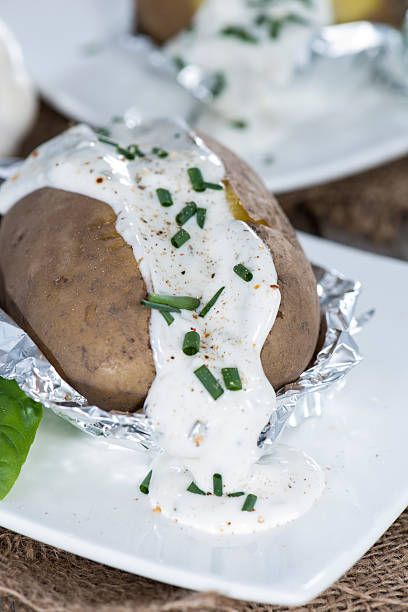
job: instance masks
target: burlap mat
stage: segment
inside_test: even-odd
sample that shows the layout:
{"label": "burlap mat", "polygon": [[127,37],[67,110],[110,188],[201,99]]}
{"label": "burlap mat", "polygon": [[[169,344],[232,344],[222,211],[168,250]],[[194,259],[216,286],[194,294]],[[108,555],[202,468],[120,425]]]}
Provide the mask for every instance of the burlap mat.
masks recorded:
{"label": "burlap mat", "polygon": [[[236,601],[211,593],[201,594],[163,584],[110,568],[36,542],[28,538],[0,529],[0,610],[55,612],[87,612],[93,610],[104,612],[194,612],[284,612],[287,608]],[[324,612],[347,611],[400,611],[408,609],[408,511],[406,511],[368,553],[341,579],[311,604],[295,609],[299,612],[313,611]]]}

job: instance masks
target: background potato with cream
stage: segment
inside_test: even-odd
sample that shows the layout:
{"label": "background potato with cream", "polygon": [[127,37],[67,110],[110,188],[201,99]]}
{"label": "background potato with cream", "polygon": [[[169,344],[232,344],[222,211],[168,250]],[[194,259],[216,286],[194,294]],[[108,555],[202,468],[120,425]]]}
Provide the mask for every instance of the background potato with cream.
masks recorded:
{"label": "background potato with cream", "polygon": [[[20,325],[26,329],[65,379],[91,402],[108,410],[133,411],[140,408],[156,374],[149,342],[149,312],[139,304],[147,292],[132,250],[115,230],[116,217],[110,206],[98,200],[74,193],[43,187],[22,198],[4,217],[0,231],[0,251],[2,291],[2,305]],[[313,272],[286,217],[254,172],[232,153],[208,137],[204,137],[205,142],[224,162],[226,173],[226,192],[235,216],[248,222],[271,250],[278,276],[282,299],[277,319],[265,343],[261,357],[265,372],[275,389],[295,379],[307,366],[315,350],[319,328],[319,304]]]}

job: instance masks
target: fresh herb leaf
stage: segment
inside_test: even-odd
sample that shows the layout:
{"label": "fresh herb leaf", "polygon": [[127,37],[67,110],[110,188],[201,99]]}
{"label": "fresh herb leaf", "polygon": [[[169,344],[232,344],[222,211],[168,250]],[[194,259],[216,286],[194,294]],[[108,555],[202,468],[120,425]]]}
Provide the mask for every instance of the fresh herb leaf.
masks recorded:
{"label": "fresh herb leaf", "polygon": [[174,56],[173,58],[173,62],[178,71],[180,71],[185,68],[187,64],[184,59],[180,56]]}
{"label": "fresh herb leaf", "polygon": [[32,400],[20,389],[15,381],[0,378],[0,500],[6,496],[14,484],[26,459],[42,417],[43,412],[42,405]]}
{"label": "fresh herb leaf", "polygon": [[231,120],[230,123],[231,127],[235,128],[236,129],[244,129],[248,127],[248,122],[242,119],[233,119],[235,120]]}
{"label": "fresh herb leaf", "polygon": [[210,87],[213,96],[216,97],[220,96],[225,89],[227,84],[227,81],[224,73],[220,72],[216,72],[213,76],[213,82]]}
{"label": "fresh herb leaf", "polygon": [[234,37],[244,42],[256,44],[259,40],[244,28],[240,26],[231,25],[225,27],[221,30],[221,34],[225,36]]}
{"label": "fresh herb leaf", "polygon": [[214,305],[225,288],[226,287],[221,287],[216,293],[204,307],[200,312],[199,315],[201,317],[205,317],[210,310]]}
{"label": "fresh herb leaf", "polygon": [[139,490],[144,494],[149,494],[149,490],[152,473],[152,471],[151,469],[142,482],[139,487]]}
{"label": "fresh herb leaf", "polygon": [[253,510],[257,500],[257,496],[253,494],[248,494],[244,503],[241,509],[243,511],[252,512]]}
{"label": "fresh herb leaf", "polygon": [[213,398],[216,401],[224,392],[221,386],[217,380],[209,370],[206,365],[202,365],[202,366],[195,370],[194,369],[194,373],[208,392]]}
{"label": "fresh herb leaf", "polygon": [[194,481],[192,481],[187,489],[187,491],[191,492],[192,493],[202,495],[206,495],[206,493],[198,487]]}

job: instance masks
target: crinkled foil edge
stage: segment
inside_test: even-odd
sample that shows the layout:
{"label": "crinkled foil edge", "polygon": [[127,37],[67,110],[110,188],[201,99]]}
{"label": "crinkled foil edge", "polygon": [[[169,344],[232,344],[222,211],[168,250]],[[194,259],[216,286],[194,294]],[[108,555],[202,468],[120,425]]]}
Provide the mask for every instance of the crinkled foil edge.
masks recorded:
{"label": "crinkled foil edge", "polygon": [[[261,433],[258,444],[262,446],[274,442],[287,424],[297,427],[304,419],[321,413],[320,393],[340,382],[352,368],[360,362],[362,357],[353,336],[373,313],[369,312],[358,319],[354,317],[356,305],[361,289],[361,283],[344,278],[336,271],[313,265],[316,278],[322,316],[321,347],[312,364],[296,381],[277,391],[277,406],[268,424]],[[87,400],[64,381],[30,338],[4,311],[0,310],[0,376],[7,379],[14,379],[29,396],[89,435],[104,437],[108,442],[139,449],[158,447],[157,434],[150,419],[143,413],[124,414],[110,413],[88,404]]]}

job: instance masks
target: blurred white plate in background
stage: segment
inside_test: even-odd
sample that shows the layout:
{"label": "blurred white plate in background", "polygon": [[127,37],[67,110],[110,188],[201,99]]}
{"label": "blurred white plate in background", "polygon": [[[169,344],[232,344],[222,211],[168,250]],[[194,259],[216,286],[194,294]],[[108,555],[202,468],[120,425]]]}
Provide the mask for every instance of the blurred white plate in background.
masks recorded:
{"label": "blurred white plate in background", "polygon": [[[1,0],[0,17],[10,25],[22,45],[28,66],[42,94],[60,111],[73,119],[100,125],[107,123],[112,116],[121,114],[131,106],[140,105],[142,112],[148,111],[156,114],[171,114],[175,107],[185,114],[190,100],[175,89],[161,95],[161,80],[152,78],[149,70],[149,87],[145,86],[146,66],[117,43],[109,44],[133,28],[133,0],[69,0],[37,0],[32,3],[25,0]],[[379,90],[368,84],[360,92],[356,90],[348,103],[333,110],[329,108],[307,123],[300,123],[294,119],[270,164],[260,163],[254,158],[248,160],[259,172],[270,189],[277,193],[318,184],[359,172],[397,158],[408,153],[408,99]]]}

